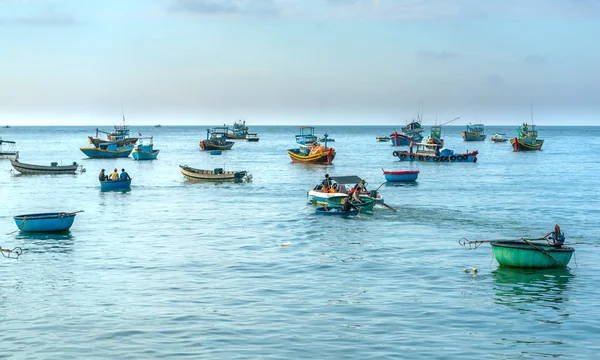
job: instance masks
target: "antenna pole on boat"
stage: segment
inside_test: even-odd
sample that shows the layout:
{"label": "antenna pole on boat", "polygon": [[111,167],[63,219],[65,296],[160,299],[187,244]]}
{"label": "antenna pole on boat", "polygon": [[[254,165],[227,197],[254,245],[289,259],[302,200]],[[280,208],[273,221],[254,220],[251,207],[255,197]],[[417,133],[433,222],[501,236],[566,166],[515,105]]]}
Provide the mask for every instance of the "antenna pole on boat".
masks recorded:
{"label": "antenna pole on boat", "polygon": [[532,105],[530,101],[530,113],[531,123],[533,126],[533,118]]}

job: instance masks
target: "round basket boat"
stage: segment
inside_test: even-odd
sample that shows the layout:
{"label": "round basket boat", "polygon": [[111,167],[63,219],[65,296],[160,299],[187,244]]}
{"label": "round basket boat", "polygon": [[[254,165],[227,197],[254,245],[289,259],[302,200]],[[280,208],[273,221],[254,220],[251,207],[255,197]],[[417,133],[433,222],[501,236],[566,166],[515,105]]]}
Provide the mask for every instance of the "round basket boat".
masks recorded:
{"label": "round basket boat", "polygon": [[15,222],[19,230],[27,232],[55,232],[68,230],[73,224],[76,213],[56,212],[57,213],[47,213],[27,214],[14,216]]}

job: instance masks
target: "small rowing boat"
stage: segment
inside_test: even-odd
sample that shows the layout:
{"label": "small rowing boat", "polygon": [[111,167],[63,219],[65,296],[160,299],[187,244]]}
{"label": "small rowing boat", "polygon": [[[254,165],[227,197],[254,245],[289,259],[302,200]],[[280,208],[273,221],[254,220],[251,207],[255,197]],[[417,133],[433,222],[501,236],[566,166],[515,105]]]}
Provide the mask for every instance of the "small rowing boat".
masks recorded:
{"label": "small rowing boat", "polygon": [[49,166],[43,165],[38,165],[23,163],[17,160],[11,160],[11,164],[15,170],[23,174],[49,174],[53,175],[62,174],[75,174],[77,170],[80,166],[75,162],[72,163],[72,165],[59,166],[57,162],[52,162]]}
{"label": "small rowing boat", "polygon": [[76,213],[83,211],[78,211],[69,213],[65,212],[45,213],[27,214],[14,216],[14,220],[19,230],[27,232],[53,232],[66,231],[72,226]]}

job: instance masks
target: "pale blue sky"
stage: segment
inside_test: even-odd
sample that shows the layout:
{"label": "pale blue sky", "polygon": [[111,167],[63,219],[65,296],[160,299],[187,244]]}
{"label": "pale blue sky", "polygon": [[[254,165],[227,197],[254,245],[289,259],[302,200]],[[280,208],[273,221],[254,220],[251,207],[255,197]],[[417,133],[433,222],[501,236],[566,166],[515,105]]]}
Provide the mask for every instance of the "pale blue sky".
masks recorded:
{"label": "pale blue sky", "polygon": [[119,122],[122,105],[130,124],[227,124],[244,117],[249,124],[402,124],[414,116],[422,104],[425,124],[447,120],[460,116],[457,124],[475,122],[490,124],[518,124],[529,119],[529,107],[532,102],[536,124],[600,124],[600,46],[597,39],[600,32],[600,0],[196,0],[0,0],[0,124],[70,125],[111,124]]}

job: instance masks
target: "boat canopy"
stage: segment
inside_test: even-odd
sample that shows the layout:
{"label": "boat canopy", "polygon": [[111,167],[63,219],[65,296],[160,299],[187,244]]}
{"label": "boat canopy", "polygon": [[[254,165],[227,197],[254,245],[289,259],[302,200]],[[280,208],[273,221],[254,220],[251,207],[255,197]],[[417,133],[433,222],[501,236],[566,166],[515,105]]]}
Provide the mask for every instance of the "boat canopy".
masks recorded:
{"label": "boat canopy", "polygon": [[354,184],[359,183],[362,179],[359,177],[354,175],[352,176],[330,176],[330,179],[340,184]]}
{"label": "boat canopy", "polygon": [[0,139],[0,144],[4,143],[11,144],[15,144],[17,143],[13,141],[9,141]]}

